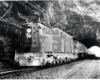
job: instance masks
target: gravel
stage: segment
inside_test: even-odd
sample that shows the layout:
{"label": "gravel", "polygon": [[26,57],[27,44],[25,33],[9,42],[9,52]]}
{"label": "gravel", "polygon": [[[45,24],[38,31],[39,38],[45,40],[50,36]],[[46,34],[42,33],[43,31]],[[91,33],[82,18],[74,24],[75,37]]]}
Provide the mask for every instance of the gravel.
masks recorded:
{"label": "gravel", "polygon": [[33,72],[32,71],[30,72],[24,73],[20,72],[18,76],[17,75],[13,77],[9,77],[9,79],[58,79],[59,77],[60,76],[64,74],[68,71],[74,68],[78,68],[77,67],[82,65],[82,64],[86,62],[86,60],[82,60],[84,61],[79,61],[66,64],[53,67],[44,69],[42,70],[37,71]]}
{"label": "gravel", "polygon": [[[77,72],[73,75],[69,77],[66,78],[73,79],[83,79],[83,78],[87,79],[92,73],[94,66],[95,66],[93,61],[89,62],[86,62],[84,66],[83,64],[78,71],[77,69]],[[88,66],[87,67],[87,65],[88,65]]]}
{"label": "gravel", "polygon": [[94,60],[93,59],[89,60],[84,60],[70,63],[62,65],[57,66],[44,69],[36,71],[35,72],[31,71],[24,73],[26,72],[21,72],[17,75],[9,77],[9,79],[100,79],[100,62],[99,58],[98,60]]}
{"label": "gravel", "polygon": [[83,65],[76,68],[77,69],[72,68],[72,69],[73,70],[69,76],[67,73],[63,76],[62,74],[61,78],[64,79],[98,79],[96,78],[100,79],[100,60],[89,60],[84,63],[86,64],[81,64]]}

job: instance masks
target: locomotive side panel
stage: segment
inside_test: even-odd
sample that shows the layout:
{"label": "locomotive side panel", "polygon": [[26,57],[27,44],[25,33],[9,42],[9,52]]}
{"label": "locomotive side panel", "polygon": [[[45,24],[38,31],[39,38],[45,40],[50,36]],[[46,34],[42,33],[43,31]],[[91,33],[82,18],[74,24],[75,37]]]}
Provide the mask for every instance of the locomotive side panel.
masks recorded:
{"label": "locomotive side panel", "polygon": [[60,36],[61,32],[58,28],[53,28],[53,47],[52,45],[53,49],[53,52],[61,52],[59,53],[64,52],[63,48],[65,48],[63,46],[64,42],[61,38],[61,34]]}
{"label": "locomotive side panel", "polygon": [[40,45],[39,38],[39,34],[38,27],[36,23],[35,22],[32,26],[32,45],[31,52],[39,52],[40,50]]}
{"label": "locomotive side panel", "polygon": [[74,44],[73,37],[71,37],[71,50],[73,54],[74,52]]}
{"label": "locomotive side panel", "polygon": [[71,53],[73,52],[73,50],[72,46],[73,48],[72,37],[61,30],[57,28],[52,29],[54,30],[54,32],[58,33],[55,35],[54,33],[55,36],[54,37],[58,44],[57,48],[58,47],[57,53],[58,52]]}
{"label": "locomotive side panel", "polygon": [[52,48],[53,46],[53,52],[64,52],[62,51],[62,47],[61,44],[62,46],[61,42],[61,38],[58,36],[53,36],[53,43]]}
{"label": "locomotive side panel", "polygon": [[41,51],[46,52],[52,52],[52,29],[49,28],[41,24],[38,24],[39,28],[40,26],[39,33],[40,47]]}
{"label": "locomotive side panel", "polygon": [[79,42],[79,53],[84,53],[84,45],[83,44]]}
{"label": "locomotive side panel", "polygon": [[79,44],[77,40],[73,40],[73,45],[74,43],[73,47],[74,45],[74,49],[73,49],[75,54],[78,54],[79,52]]}
{"label": "locomotive side panel", "polygon": [[40,36],[40,41],[41,51],[46,52],[52,52],[52,36],[49,35],[48,37],[41,35]]}
{"label": "locomotive side panel", "polygon": [[61,52],[59,53],[64,52],[64,40],[61,38],[60,31],[58,28],[52,29],[49,28],[43,25],[39,25],[41,26],[41,29],[39,29],[39,33],[40,41],[41,51],[48,52],[52,52],[54,53]]}
{"label": "locomotive side panel", "polygon": [[74,45],[73,41],[73,37],[64,32],[62,32],[62,34],[64,41],[64,51],[68,60],[75,59],[77,58],[77,55],[72,53],[74,53],[74,46],[72,45]]}
{"label": "locomotive side panel", "polygon": [[69,53],[73,53],[72,52],[71,40],[70,36],[67,36],[66,34],[65,41],[65,52],[71,54]]}

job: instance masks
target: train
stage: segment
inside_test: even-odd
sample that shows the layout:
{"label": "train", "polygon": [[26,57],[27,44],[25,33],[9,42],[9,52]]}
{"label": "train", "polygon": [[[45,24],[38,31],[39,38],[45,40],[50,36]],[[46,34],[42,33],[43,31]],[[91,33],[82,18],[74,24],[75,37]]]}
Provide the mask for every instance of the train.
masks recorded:
{"label": "train", "polygon": [[88,52],[86,47],[74,37],[72,36],[71,36],[62,30],[58,28],[54,28],[46,24],[40,22],[34,23],[36,22],[28,22],[24,24],[23,23],[22,28],[23,26],[20,40],[20,45],[19,50],[15,50],[15,54],[14,59],[15,63],[18,63],[20,67],[21,66],[43,66],[49,64],[56,64],[70,62],[70,61],[85,57]]}

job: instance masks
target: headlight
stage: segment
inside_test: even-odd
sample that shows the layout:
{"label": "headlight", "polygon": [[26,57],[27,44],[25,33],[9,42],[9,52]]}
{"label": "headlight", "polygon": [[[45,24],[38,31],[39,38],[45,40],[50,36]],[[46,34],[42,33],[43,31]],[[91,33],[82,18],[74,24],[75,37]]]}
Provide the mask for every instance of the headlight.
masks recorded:
{"label": "headlight", "polygon": [[30,33],[31,31],[30,27],[29,29],[28,27],[27,32]]}

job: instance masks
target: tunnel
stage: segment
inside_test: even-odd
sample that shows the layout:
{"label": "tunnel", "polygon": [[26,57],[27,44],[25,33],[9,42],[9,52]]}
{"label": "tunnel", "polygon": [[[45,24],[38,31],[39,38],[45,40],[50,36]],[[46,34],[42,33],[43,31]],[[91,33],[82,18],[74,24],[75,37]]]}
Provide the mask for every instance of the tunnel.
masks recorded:
{"label": "tunnel", "polygon": [[100,42],[94,38],[83,38],[85,39],[81,39],[80,42],[84,44],[87,48],[89,48],[93,46],[99,46],[100,48]]}
{"label": "tunnel", "polygon": [[[80,42],[84,44],[87,48],[88,49],[93,46],[99,46],[100,48],[100,41],[95,39],[96,38],[83,38],[85,39],[81,39]],[[99,58],[95,57],[95,55],[89,55],[88,54],[87,59],[97,59]]]}

